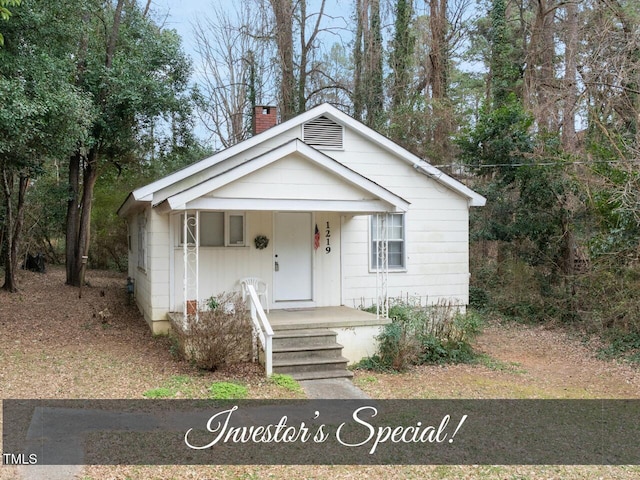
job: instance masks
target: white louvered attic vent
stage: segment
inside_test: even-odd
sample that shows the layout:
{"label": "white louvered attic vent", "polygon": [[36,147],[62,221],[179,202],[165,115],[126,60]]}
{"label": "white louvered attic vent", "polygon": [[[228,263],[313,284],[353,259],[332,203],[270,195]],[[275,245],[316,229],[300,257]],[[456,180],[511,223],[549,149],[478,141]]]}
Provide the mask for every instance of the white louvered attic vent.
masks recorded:
{"label": "white louvered attic vent", "polygon": [[324,116],[320,116],[303,125],[303,141],[307,144],[318,149],[339,150],[343,149],[343,135],[344,131],[343,126]]}

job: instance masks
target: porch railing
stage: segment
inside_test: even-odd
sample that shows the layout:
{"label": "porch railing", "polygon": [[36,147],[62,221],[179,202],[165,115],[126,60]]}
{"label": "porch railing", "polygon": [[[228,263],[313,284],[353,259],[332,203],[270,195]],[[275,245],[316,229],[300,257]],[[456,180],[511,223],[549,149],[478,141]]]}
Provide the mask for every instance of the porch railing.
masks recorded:
{"label": "porch railing", "polygon": [[274,333],[261,304],[254,286],[249,284],[246,287],[249,294],[250,310],[250,314],[255,330],[264,350],[265,358],[265,364],[266,376],[269,377],[272,375],[272,340]]}

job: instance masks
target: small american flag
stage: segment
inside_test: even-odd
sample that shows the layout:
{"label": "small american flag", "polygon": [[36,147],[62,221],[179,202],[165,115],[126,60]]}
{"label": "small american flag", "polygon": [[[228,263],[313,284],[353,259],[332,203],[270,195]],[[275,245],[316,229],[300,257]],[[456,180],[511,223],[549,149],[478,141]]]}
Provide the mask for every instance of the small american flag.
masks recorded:
{"label": "small american flag", "polygon": [[316,250],[319,248],[320,244],[320,233],[317,224],[315,225],[314,244],[314,249]]}

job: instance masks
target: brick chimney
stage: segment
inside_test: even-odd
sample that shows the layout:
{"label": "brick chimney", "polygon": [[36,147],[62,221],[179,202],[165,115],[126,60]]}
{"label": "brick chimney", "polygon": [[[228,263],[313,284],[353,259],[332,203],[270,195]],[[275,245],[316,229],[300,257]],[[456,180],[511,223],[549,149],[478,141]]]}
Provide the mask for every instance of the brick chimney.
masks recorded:
{"label": "brick chimney", "polygon": [[253,134],[256,135],[261,133],[277,124],[277,108],[273,106],[255,106],[252,125]]}

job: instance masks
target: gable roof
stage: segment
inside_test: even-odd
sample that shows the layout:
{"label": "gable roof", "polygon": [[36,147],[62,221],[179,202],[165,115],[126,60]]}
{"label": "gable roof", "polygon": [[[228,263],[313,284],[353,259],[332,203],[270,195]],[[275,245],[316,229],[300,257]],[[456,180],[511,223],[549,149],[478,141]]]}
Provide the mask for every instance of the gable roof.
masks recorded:
{"label": "gable roof", "polygon": [[377,198],[393,206],[397,211],[408,211],[409,202],[392,192],[319,151],[307,145],[299,139],[293,139],[267,152],[245,161],[193,186],[169,196],[165,199],[152,203],[153,207],[161,204],[170,210],[179,210],[187,208],[187,204],[213,191],[223,187],[258,170],[262,169],[286,156],[296,153],[308,161],[331,173],[347,184],[356,186]]}
{"label": "gable roof", "polygon": [[411,165],[420,173],[426,175],[460,195],[467,198],[470,206],[483,206],[486,202],[485,198],[457,180],[441,171],[381,134],[370,128],[329,104],[325,103],[313,108],[248,139],[142,187],[132,191],[118,211],[118,215],[124,215],[136,202],[149,202],[153,201],[154,194],[176,183],[184,180],[246,151],[297,126],[302,125],[320,116],[324,116],[351,129]]}

